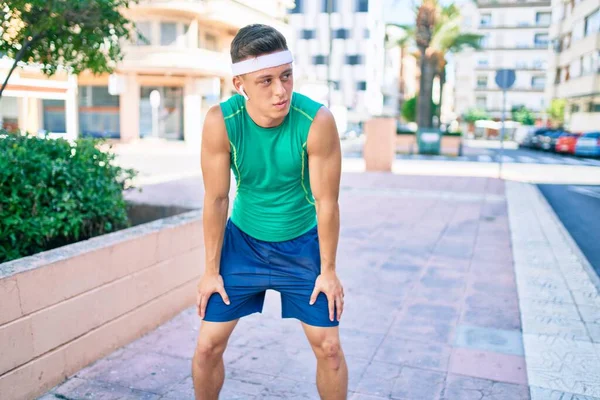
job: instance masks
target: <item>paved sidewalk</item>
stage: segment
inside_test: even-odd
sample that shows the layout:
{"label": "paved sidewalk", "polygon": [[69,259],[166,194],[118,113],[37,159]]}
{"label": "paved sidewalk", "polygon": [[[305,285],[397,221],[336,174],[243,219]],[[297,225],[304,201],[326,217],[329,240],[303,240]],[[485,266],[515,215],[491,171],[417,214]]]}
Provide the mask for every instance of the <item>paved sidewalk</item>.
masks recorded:
{"label": "paved sidewalk", "polygon": [[[544,382],[542,369],[526,366],[519,304],[504,182],[488,178],[401,176],[389,174],[347,174],[343,175],[341,196],[342,228],[337,268],[346,289],[346,309],[341,324],[342,344],[349,363],[351,400],[397,399],[412,400],[445,399],[480,399],[509,400],[530,399],[528,371],[534,374],[532,393],[539,399],[563,400],[575,398],[569,393],[582,394],[591,385],[552,385],[563,372],[558,368]],[[192,399],[191,359],[200,322],[192,307],[144,337],[84,369],[41,399]],[[263,314],[255,314],[242,320],[234,332],[225,355],[227,375],[221,399],[317,399],[314,358],[297,320],[281,320],[278,293],[269,291]],[[526,218],[527,204],[521,199],[515,209],[511,204],[511,220],[519,226],[512,239],[522,240],[540,224],[552,230],[551,221]],[[200,181],[189,179],[171,184],[169,193],[180,193],[184,204],[201,204]],[[600,369],[594,370],[598,348],[590,340],[586,362],[580,365],[591,379]],[[556,361],[545,359],[546,364],[565,370],[580,362],[567,357]],[[541,289],[519,282],[519,296]],[[535,360],[537,350],[526,342],[527,360]],[[517,188],[509,186],[513,199],[525,185]],[[591,292],[581,273],[575,278]]]}

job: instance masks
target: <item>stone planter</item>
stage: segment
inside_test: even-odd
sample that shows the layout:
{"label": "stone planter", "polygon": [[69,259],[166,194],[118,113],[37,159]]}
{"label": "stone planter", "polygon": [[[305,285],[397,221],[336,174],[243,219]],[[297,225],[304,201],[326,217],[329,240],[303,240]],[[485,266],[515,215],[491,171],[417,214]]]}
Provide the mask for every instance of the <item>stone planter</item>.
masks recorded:
{"label": "stone planter", "polygon": [[31,399],[45,392],[85,366],[152,330],[195,302],[197,283],[203,271],[204,258],[202,240],[201,211],[197,210],[140,225],[127,229],[6,263],[0,265],[0,397],[4,400]]}

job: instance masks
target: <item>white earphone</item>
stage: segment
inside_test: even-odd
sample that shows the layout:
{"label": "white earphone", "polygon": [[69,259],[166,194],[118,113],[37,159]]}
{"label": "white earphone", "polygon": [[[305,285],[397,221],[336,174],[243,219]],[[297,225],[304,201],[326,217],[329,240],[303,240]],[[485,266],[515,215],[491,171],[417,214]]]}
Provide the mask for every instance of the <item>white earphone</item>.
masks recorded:
{"label": "white earphone", "polygon": [[249,99],[249,98],[245,91],[242,84],[241,86],[240,84],[240,92],[242,93],[240,93],[245,99],[247,102]]}

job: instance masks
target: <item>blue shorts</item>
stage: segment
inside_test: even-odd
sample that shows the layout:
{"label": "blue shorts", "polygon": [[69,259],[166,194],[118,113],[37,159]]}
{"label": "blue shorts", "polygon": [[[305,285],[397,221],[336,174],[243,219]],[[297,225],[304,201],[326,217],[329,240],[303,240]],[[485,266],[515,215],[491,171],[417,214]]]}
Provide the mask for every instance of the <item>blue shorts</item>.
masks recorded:
{"label": "blue shorts", "polygon": [[320,293],[315,304],[311,305],[309,303],[316,279],[320,273],[320,250],[316,226],[306,233],[294,239],[281,242],[268,242],[258,240],[244,233],[229,219],[226,225],[220,265],[220,273],[223,278],[225,289],[230,299],[230,305],[226,305],[217,292],[210,296],[206,309],[204,321],[221,322],[234,320],[256,312],[262,312],[266,289],[272,289],[281,293],[282,318],[295,318],[309,325],[327,327],[338,326],[339,322],[334,316],[334,321],[329,320],[328,302],[325,293]]}

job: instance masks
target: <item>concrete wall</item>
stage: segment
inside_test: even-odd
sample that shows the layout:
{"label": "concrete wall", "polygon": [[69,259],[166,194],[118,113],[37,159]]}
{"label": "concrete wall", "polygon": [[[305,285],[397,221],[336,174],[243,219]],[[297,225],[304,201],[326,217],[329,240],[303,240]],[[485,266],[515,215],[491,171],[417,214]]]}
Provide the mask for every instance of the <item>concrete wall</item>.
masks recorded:
{"label": "concrete wall", "polygon": [[45,392],[85,366],[157,327],[184,309],[194,304],[198,279],[203,271],[203,253],[200,211],[192,212],[142,225],[0,265],[0,379],[0,399],[5,400],[31,399]]}

